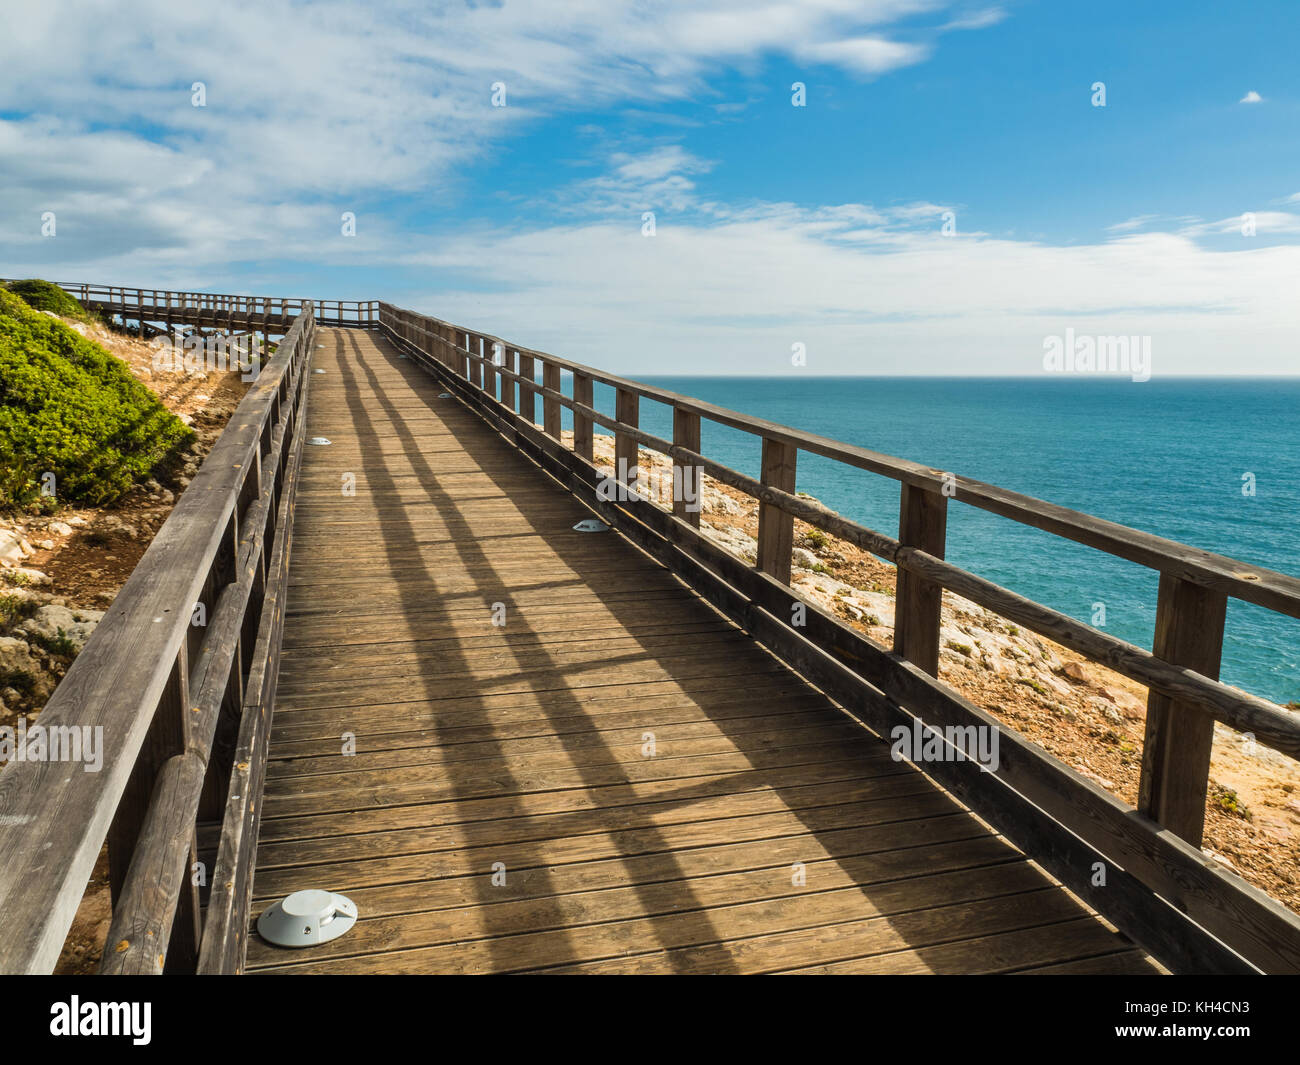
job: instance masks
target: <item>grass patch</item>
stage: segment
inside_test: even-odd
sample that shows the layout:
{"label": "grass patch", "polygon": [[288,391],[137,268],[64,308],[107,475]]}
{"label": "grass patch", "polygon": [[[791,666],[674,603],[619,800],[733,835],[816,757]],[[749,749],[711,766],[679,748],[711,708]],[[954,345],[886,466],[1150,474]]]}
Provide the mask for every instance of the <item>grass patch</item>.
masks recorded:
{"label": "grass patch", "polygon": [[138,481],[145,479],[167,455],[193,439],[193,432],[166,409],[144,385],[134,379],[124,363],[57,320],[39,313],[13,293],[0,289],[0,507],[27,506],[42,499],[42,477],[52,472],[58,500],[95,506],[114,501]]}
{"label": "grass patch", "polygon": [[1242,803],[1236,792],[1231,789],[1223,788],[1218,790],[1216,796],[1217,805],[1226,813],[1247,820],[1253,820],[1253,815],[1249,808]]}
{"label": "grass patch", "polygon": [[10,626],[31,617],[36,613],[40,605],[36,600],[14,595],[0,596],[0,625]]}

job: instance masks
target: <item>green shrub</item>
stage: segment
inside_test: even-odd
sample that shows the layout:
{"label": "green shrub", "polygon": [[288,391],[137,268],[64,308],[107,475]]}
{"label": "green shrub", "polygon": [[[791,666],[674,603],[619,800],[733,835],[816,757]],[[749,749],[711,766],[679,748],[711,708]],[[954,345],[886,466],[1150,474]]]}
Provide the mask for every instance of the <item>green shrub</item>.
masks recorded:
{"label": "green shrub", "polygon": [[55,637],[51,637],[38,632],[29,634],[28,643],[34,643],[53,655],[71,658],[76,657],[76,646],[64,630],[60,626]]}
{"label": "green shrub", "polygon": [[26,505],[38,499],[43,473],[53,472],[59,501],[97,505],[113,501],[138,481],[147,477],[165,456],[194,437],[192,431],[161,405],[153,394],[132,376],[125,364],[60,322],[34,310],[17,297],[0,288],[0,506]]}
{"label": "green shrub", "polygon": [[40,605],[36,600],[13,595],[0,595],[0,628],[14,624],[32,616],[36,613]]}
{"label": "green shrub", "polygon": [[12,282],[7,288],[36,310],[50,312],[65,317],[87,320],[89,316],[80,303],[59,286],[37,278]]}

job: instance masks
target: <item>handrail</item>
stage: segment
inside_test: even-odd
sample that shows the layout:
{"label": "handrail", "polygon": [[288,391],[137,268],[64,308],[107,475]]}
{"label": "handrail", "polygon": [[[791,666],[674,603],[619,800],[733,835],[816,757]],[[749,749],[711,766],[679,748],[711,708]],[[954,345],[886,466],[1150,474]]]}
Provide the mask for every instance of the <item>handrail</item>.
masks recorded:
{"label": "handrail", "polygon": [[[78,282],[53,282],[89,308],[96,308],[122,314],[127,319],[143,314],[147,319],[183,321],[202,312],[213,317],[212,325],[223,319],[228,322],[239,320],[251,326],[273,323],[286,324],[309,307],[313,308],[317,325],[373,327],[377,326],[378,300],[326,300],[291,297],[241,295],[164,289],[95,285]],[[12,283],[14,279],[0,278],[0,286]]]}
{"label": "handrail", "polygon": [[[1214,721],[1220,721],[1291,757],[1300,756],[1300,721],[1270,703],[1218,682],[1227,597],[1300,617],[1300,580],[952,474],[745,415],[380,302],[335,301],[336,324],[380,328],[540,466],[882,735],[895,724],[1000,730],[1002,764],[991,772],[959,761],[924,768],[1135,939],[1183,964],[1235,971],[1300,971],[1300,917],[1213,863],[1199,851]],[[108,839],[114,910],[104,972],[240,971],[269,717],[273,706],[309,361],[321,318],[318,301],[297,301],[300,311],[201,469],[40,716],[45,729],[103,728],[103,772],[57,762],[15,762],[0,777],[0,972],[51,969],[101,846]],[[1136,811],[962,698],[938,678],[941,592],[949,589],[1150,688],[1139,804]],[[944,561],[947,505],[951,498],[1153,568],[1161,574],[1155,645],[1147,652]],[[885,649],[790,588],[795,518],[856,544],[899,567],[894,648]],[[677,483],[698,485],[703,473],[748,494],[759,502],[758,555],[751,567],[700,535],[699,515],[676,498],[670,512],[638,491],[636,464],[640,445],[670,457]],[[795,493],[798,451],[821,455],[900,482],[899,536],[886,536]],[[177,310],[179,297],[203,324],[262,321],[296,301],[174,292],[85,285],[64,287],[115,313]],[[702,419],[750,432],[762,441],[761,475],[748,477],[700,453]],[[223,822],[206,918],[190,872],[197,820]],[[614,432],[617,480],[628,491],[612,503],[594,459],[594,426]],[[649,434],[637,424],[640,398],[667,404],[674,411],[672,440]],[[617,392],[613,417],[594,407],[596,380]],[[1110,865],[1110,886],[1100,894],[1086,877],[1100,859]],[[561,410],[573,414],[573,441],[563,442]],[[210,617],[205,629],[189,624],[198,603]],[[790,622],[796,605],[807,622]]]}
{"label": "handrail", "polygon": [[[988,780],[1002,782],[1055,819],[1047,834],[1062,827],[1135,877],[1129,902],[1154,921],[1142,891],[1158,893],[1256,969],[1300,972],[1300,916],[1218,868],[1200,850],[1215,719],[1293,758],[1300,756],[1300,718],[1217,680],[1227,596],[1300,617],[1300,580],[961,477],[745,415],[380,302],[379,326],[525,452],[643,547],[705,589],[721,576],[713,596],[769,646],[878,727],[907,711],[934,722],[997,727],[1015,753],[973,787],[956,773],[947,783],[975,805],[1010,801],[990,797]],[[1147,686],[1150,694],[1138,811],[991,719],[937,679],[941,593],[946,588]],[[1155,647],[1151,652],[1103,633],[944,561],[947,500],[955,499],[1147,566],[1161,572]],[[855,544],[898,565],[895,642],[892,654],[789,589],[795,517]],[[675,483],[698,484],[702,472],[749,494],[759,502],[758,562],[748,567],[699,535],[697,518],[676,498],[670,513],[637,491],[637,448],[641,445],[672,458]],[[800,449],[901,481],[899,537],[887,537],[795,493],[794,470]],[[761,478],[748,477],[699,453],[701,418],[756,434],[764,443]],[[607,477],[594,466],[592,428],[597,424],[615,433],[615,480],[628,490],[611,503]],[[652,436],[638,426],[638,399],[662,402],[673,409],[673,440]],[[594,408],[592,385],[597,380],[616,389],[616,413],[611,417]],[[864,680],[907,707],[882,708],[860,688]],[[1076,866],[1054,869],[1075,890],[1088,889]],[[789,621],[793,604],[803,602],[810,628],[799,632]],[[562,441],[560,410],[573,413],[573,442]],[[1005,830],[1014,838],[1029,814],[1022,811]],[[1177,930],[1163,940],[1169,951],[1182,951]],[[572,374],[572,396],[561,391],[561,369]],[[1116,908],[1116,891],[1098,909]],[[544,424],[533,423],[540,397]]]}
{"label": "handrail", "polygon": [[[195,968],[201,933],[198,890],[189,876],[196,820],[201,813],[217,818],[226,801],[234,740],[246,702],[245,683],[271,648],[244,635],[257,632],[265,601],[284,577],[267,564],[289,534],[283,507],[291,500],[316,323],[307,303],[236,409],[227,427],[39,716],[44,729],[100,729],[103,770],[85,773],[83,765],[51,761],[14,761],[0,777],[0,972],[49,972],[54,965],[101,848],[107,839],[115,913],[102,970],[113,972]],[[255,691],[253,700],[262,705],[266,691]]]}

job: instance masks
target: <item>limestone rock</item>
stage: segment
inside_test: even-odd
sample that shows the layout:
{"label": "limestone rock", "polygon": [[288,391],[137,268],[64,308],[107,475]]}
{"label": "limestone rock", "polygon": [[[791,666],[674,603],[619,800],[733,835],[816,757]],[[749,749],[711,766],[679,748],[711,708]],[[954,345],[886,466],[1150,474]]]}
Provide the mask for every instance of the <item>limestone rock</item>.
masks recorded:
{"label": "limestone rock", "polygon": [[103,616],[102,611],[71,608],[62,605],[50,604],[40,608],[34,616],[24,621],[21,627],[23,631],[44,641],[54,641],[64,637],[70,642],[74,651],[79,653]]}

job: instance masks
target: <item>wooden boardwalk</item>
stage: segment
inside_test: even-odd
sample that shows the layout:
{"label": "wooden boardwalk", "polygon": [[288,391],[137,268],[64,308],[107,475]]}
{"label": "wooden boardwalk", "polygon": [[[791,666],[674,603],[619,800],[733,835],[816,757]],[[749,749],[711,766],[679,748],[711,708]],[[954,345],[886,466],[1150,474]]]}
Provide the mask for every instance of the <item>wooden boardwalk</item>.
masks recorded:
{"label": "wooden boardwalk", "polygon": [[[321,886],[353,897],[362,919],[339,941],[295,952],[249,937],[247,969],[286,972],[1048,972],[1156,972],[1144,955],[980,821],[706,603],[620,536],[570,531],[587,512],[410,361],[374,332],[321,329],[308,400],[308,432],[333,443],[306,449],[298,492],[280,679],[263,800],[252,913],[293,890]],[[355,495],[344,494],[346,474],[355,475]]]}

